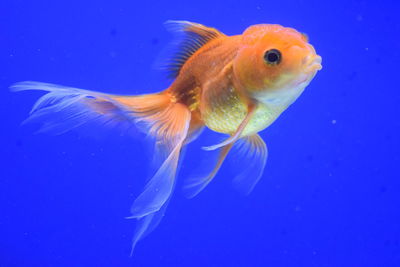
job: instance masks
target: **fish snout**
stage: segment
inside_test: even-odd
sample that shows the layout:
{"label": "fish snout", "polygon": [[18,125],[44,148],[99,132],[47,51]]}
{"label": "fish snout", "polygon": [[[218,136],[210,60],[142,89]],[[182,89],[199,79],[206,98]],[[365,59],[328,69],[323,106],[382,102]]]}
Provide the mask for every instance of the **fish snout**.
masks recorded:
{"label": "fish snout", "polygon": [[311,73],[322,69],[322,60],[321,56],[314,54],[310,55],[308,55],[304,58],[302,62],[306,73]]}

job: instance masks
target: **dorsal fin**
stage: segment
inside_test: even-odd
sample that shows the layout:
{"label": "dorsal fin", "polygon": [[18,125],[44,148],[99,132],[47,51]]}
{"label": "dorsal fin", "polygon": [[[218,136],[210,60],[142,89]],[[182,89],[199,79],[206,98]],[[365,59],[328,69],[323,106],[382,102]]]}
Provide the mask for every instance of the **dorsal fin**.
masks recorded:
{"label": "dorsal fin", "polygon": [[220,37],[225,37],[226,35],[214,28],[207,27],[203,25],[186,21],[179,21],[169,20],[165,22],[165,24],[167,29],[173,32],[178,34],[178,40],[171,45],[169,53],[172,54],[161,67],[163,69],[167,71],[168,77],[173,78],[177,77],[182,67],[189,58],[199,49],[211,40]]}

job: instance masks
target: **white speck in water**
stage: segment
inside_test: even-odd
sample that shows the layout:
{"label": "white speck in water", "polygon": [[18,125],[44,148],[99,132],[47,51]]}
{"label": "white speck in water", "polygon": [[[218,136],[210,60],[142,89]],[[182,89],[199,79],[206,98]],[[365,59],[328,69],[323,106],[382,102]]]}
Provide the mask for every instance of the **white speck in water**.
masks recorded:
{"label": "white speck in water", "polygon": [[109,55],[110,55],[111,58],[113,58],[117,57],[117,52],[115,51],[110,51]]}
{"label": "white speck in water", "polygon": [[333,125],[337,123],[337,121],[336,120],[332,120],[331,122]]}
{"label": "white speck in water", "polygon": [[318,252],[314,251],[312,253],[314,256],[318,254],[316,253]]}

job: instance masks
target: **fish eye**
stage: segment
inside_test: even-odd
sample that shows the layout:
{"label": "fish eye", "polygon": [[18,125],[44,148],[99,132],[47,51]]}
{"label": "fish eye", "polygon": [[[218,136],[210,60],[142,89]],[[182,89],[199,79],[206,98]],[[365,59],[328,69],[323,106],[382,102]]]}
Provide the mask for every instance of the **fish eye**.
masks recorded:
{"label": "fish eye", "polygon": [[282,58],[281,53],[279,50],[275,49],[271,49],[267,51],[266,51],[264,55],[264,59],[267,64],[272,65],[276,65],[280,63]]}

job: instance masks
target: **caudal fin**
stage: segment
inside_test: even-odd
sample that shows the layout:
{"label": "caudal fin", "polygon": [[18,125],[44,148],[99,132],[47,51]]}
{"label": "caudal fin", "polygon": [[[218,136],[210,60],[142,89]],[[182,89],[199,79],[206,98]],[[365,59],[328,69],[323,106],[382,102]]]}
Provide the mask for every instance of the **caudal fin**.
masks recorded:
{"label": "caudal fin", "polygon": [[28,120],[35,121],[43,121],[44,125],[42,129],[61,133],[92,121],[99,121],[103,124],[121,122],[136,126],[155,139],[155,156],[160,163],[159,169],[146,185],[144,190],[137,198],[132,205],[130,218],[138,219],[138,228],[134,237],[134,244],[155,228],[161,219],[174,187],[176,173],[181,151],[189,132],[194,132],[198,127],[189,130],[191,119],[191,112],[186,106],[173,100],[168,91],[161,93],[137,96],[120,96],[44,83],[32,82],[24,82],[13,85],[11,89],[15,91],[30,90],[41,90],[49,92],[37,101],[32,110]]}
{"label": "caudal fin", "polygon": [[37,122],[41,124],[40,132],[46,132],[54,134],[61,134],[73,129],[83,126],[93,124],[106,127],[121,127],[126,129],[134,125],[133,117],[130,116],[130,112],[125,106],[118,102],[111,99],[110,95],[104,93],[69,87],[46,83],[28,81],[14,84],[9,88],[13,91],[21,91],[30,90],[47,91],[47,93],[38,99],[31,110],[30,115],[24,122]]}
{"label": "caudal fin", "polygon": [[185,105],[171,101],[171,97],[166,93],[138,96],[124,98],[116,97],[113,99],[127,106],[131,110],[141,128],[146,130],[149,134],[155,138],[157,155],[155,156],[162,162],[160,167],[156,173],[147,184],[145,189],[135,201],[131,209],[132,218],[140,218],[159,210],[168,199],[171,193],[174,184],[176,171],[182,146],[187,136],[190,124],[191,113]]}

